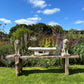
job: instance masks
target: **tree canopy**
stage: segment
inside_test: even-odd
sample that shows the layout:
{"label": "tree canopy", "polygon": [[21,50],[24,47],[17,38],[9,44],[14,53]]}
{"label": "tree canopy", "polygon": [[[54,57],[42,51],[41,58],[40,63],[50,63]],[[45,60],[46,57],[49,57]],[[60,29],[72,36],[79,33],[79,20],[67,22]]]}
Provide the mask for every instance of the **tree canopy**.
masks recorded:
{"label": "tree canopy", "polygon": [[22,24],[18,25],[18,24],[10,29],[9,35],[12,36],[12,33],[16,31],[17,29],[22,27],[23,26],[28,29],[34,32],[31,34],[37,36],[46,35],[52,35],[54,33],[52,32],[60,33],[58,32],[62,33],[63,32],[63,28],[59,25],[53,26],[47,25],[43,23],[38,23],[36,24],[28,25]]}
{"label": "tree canopy", "polygon": [[53,30],[57,33],[63,33],[63,28],[59,25],[55,25],[54,27],[53,25]]}
{"label": "tree canopy", "polygon": [[21,35],[22,37],[26,31],[29,35],[30,33],[31,35],[32,31],[23,26],[19,28],[14,32],[13,31],[12,36],[14,40],[17,39],[21,40],[19,39],[21,39]]}

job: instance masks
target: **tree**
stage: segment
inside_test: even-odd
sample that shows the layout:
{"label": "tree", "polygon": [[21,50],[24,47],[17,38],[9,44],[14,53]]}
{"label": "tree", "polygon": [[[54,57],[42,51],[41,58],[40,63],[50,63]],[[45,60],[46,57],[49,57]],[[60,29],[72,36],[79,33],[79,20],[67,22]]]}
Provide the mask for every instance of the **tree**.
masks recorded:
{"label": "tree", "polygon": [[71,29],[67,31],[69,32],[67,33],[77,34],[78,33],[77,30],[73,29]]}
{"label": "tree", "polygon": [[12,34],[13,40],[17,39],[21,40],[21,37],[24,37],[24,33],[27,32],[28,35],[32,33],[32,31],[23,26],[19,28],[14,32]]}
{"label": "tree", "polygon": [[42,34],[45,35],[51,35],[52,34],[52,30],[51,27],[43,23],[39,23],[35,24],[29,25],[22,24],[18,25],[18,24],[10,29],[9,36],[10,37],[13,35],[11,34],[17,30],[17,29],[22,27],[23,26],[28,29],[33,31],[32,35],[35,36],[41,36]]}
{"label": "tree", "polygon": [[26,29],[27,27],[27,25],[23,24],[18,25],[17,23],[17,25],[11,28],[9,33],[9,37],[11,37],[13,32],[15,32],[18,28],[22,28],[24,26]]}
{"label": "tree", "polygon": [[54,35],[55,34],[57,33],[58,35],[58,33],[62,34],[63,33],[63,29],[60,25],[55,25],[57,26],[53,26],[52,30]]}
{"label": "tree", "polygon": [[39,23],[35,25],[35,27],[34,31],[37,36],[40,34],[40,36],[43,32],[43,30],[46,26],[47,25],[43,23]]}
{"label": "tree", "polygon": [[43,35],[51,35],[52,34],[52,30],[51,27],[43,23],[39,23],[35,25],[34,31],[36,36],[41,37]]}

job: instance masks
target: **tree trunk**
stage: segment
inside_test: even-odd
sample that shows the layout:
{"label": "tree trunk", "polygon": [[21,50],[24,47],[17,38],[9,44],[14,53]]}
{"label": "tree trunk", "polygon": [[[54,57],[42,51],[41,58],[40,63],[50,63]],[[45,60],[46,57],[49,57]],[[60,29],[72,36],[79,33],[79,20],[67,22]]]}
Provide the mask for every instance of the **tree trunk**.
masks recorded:
{"label": "tree trunk", "polygon": [[25,47],[27,47],[27,32],[25,32],[24,35]]}

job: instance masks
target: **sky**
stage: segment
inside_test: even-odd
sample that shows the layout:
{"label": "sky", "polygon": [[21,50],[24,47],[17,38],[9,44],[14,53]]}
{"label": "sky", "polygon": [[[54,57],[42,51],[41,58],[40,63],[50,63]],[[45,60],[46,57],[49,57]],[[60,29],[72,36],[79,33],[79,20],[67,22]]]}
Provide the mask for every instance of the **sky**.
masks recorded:
{"label": "sky", "polygon": [[45,23],[46,25],[50,25],[55,26],[53,25],[58,25],[62,26],[64,30],[68,30],[73,28],[74,29],[80,30],[84,30],[84,0],[0,0],[0,24],[3,24],[0,27],[1,31],[5,23],[8,25],[5,25],[4,29],[6,33],[9,33],[10,28],[16,25],[17,24],[27,24],[27,25],[39,23]]}

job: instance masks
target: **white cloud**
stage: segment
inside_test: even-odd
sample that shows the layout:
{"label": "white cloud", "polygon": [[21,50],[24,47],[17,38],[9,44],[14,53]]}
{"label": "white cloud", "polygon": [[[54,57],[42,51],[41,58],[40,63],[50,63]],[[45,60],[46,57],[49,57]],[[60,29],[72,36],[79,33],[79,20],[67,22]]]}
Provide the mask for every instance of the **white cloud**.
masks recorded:
{"label": "white cloud", "polygon": [[48,23],[48,25],[54,26],[57,25],[61,25],[59,23],[51,21],[51,22]]}
{"label": "white cloud", "polygon": [[84,21],[80,20],[76,21],[75,20],[74,24],[84,24]]}
{"label": "white cloud", "polygon": [[81,28],[79,29],[76,30],[83,31],[84,29]]}
{"label": "white cloud", "polygon": [[34,7],[36,7],[45,8],[47,5],[45,1],[43,0],[26,0],[29,1],[32,5],[33,3]]}
{"label": "white cloud", "polygon": [[60,11],[60,9],[58,8],[55,8],[51,9],[45,9],[44,11],[38,10],[37,13],[41,13],[49,15],[49,14],[53,14]]}
{"label": "white cloud", "polygon": [[37,13],[41,13],[41,10],[38,10]]}
{"label": "white cloud", "polygon": [[84,11],[84,8],[82,8],[82,11]]}
{"label": "white cloud", "polygon": [[8,20],[4,18],[0,18],[0,22],[1,21],[5,23],[11,23],[11,20]]}
{"label": "white cloud", "polygon": [[42,19],[38,17],[33,17],[33,18],[21,19],[15,20],[15,23],[20,24],[28,24],[26,25],[30,24],[34,24]]}

